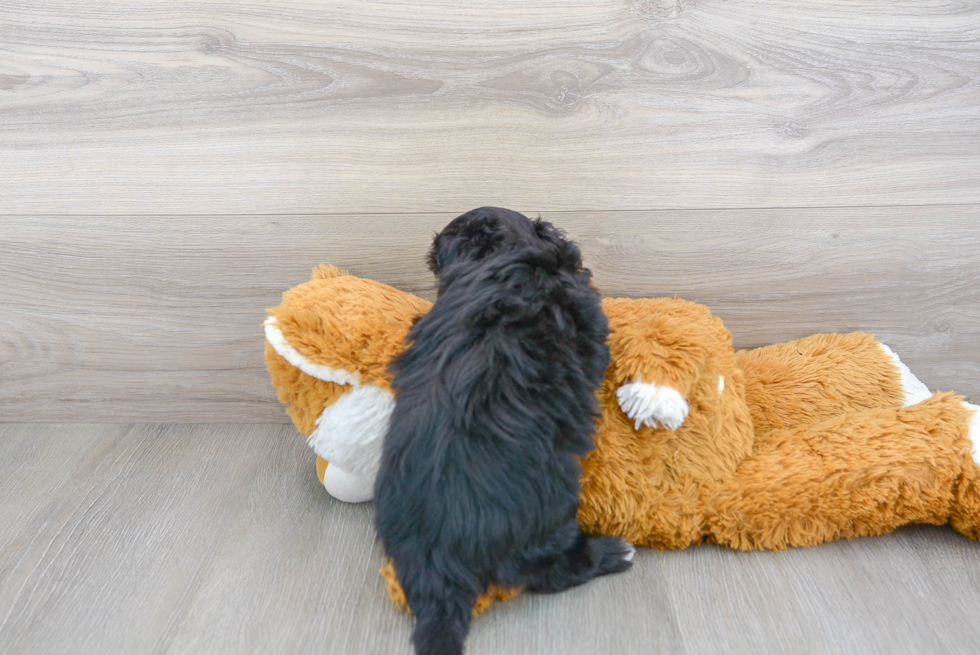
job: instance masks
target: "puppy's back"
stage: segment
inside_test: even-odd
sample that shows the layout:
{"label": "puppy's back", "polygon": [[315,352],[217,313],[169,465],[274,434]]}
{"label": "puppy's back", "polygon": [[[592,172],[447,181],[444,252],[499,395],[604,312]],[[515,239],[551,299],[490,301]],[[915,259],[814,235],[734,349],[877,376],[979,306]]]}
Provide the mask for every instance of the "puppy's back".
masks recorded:
{"label": "puppy's back", "polygon": [[577,514],[580,468],[576,458],[591,450],[591,431],[598,411],[594,394],[608,365],[607,324],[587,270],[582,269],[576,248],[569,255],[545,244],[507,253],[457,271],[429,313],[418,321],[409,335],[410,346],[393,365],[396,403],[386,440],[375,494],[379,535],[395,565],[413,611],[430,607],[434,617],[419,616],[415,645],[424,653],[419,637],[431,634],[428,623],[453,635],[455,625],[465,636],[472,602],[514,553],[544,542]]}

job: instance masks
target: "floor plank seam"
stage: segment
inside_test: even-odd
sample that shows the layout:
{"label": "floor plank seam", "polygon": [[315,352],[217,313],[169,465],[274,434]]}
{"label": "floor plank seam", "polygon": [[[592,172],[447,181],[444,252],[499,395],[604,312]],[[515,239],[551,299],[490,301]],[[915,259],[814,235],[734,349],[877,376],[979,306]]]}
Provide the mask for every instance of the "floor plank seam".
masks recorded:
{"label": "floor plank seam", "polygon": [[[0,212],[0,219],[7,218],[131,218],[135,217],[156,218],[178,217],[185,218],[230,217],[279,217],[283,218],[296,217],[414,216],[455,215],[461,210],[456,207],[421,211],[402,212],[392,211],[344,212],[217,212],[198,214],[184,212],[172,213],[145,213],[123,212],[90,213],[50,212],[46,213]],[[529,212],[553,215],[565,215],[587,213],[647,213],[763,211],[824,210],[907,209],[938,207],[980,207],[980,202],[961,202],[935,203],[896,203],[853,205],[795,205],[676,207],[632,208],[621,209],[583,208],[568,210],[533,209]]]}

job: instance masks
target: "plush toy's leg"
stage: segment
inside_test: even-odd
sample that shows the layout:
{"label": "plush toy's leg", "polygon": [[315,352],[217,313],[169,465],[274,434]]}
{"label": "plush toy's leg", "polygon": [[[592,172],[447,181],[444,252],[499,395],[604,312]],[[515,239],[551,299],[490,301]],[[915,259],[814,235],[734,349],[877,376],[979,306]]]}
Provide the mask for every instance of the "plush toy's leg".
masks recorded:
{"label": "plush toy's leg", "polygon": [[623,571],[629,568],[635,552],[633,547],[619,537],[605,536],[589,537],[582,532],[577,520],[573,520],[559,531],[545,544],[528,550],[507,562],[498,573],[498,580],[501,584],[522,587],[535,593],[556,593],[585,583],[595,577]]}
{"label": "plush toy's leg", "polygon": [[914,404],[931,396],[929,392],[891,350],[866,333],[818,334],[799,340],[736,353],[736,363],[745,375],[746,402],[751,409],[757,440],[771,430],[812,424],[856,411]]}
{"label": "plush toy's leg", "polygon": [[344,502],[356,503],[369,501],[373,499],[374,487],[374,479],[349,473],[340,469],[334,465],[330,465],[326,460],[317,455],[316,468],[318,478],[330,495]]}
{"label": "plush toy's leg", "polygon": [[968,469],[964,474],[956,495],[956,501],[950,521],[951,525],[958,531],[974,539],[980,540],[980,406],[964,403],[967,408],[973,411],[969,425],[968,438],[971,442],[971,454],[974,464],[972,470]]}
{"label": "plush toy's leg", "polygon": [[878,345],[888,356],[894,366],[898,369],[900,376],[900,382],[902,389],[902,405],[906,407],[916,404],[925,400],[933,395],[926,386],[913,374],[909,368],[899,357],[893,350],[883,343],[878,343]]}
{"label": "plush toy's leg", "polygon": [[325,473],[328,466],[328,462],[323,458],[317,455],[316,458],[316,471],[318,479],[322,486],[324,482]]}
{"label": "plush toy's leg", "polygon": [[971,407],[952,394],[939,394],[910,407],[866,410],[796,430],[774,430],[759,449],[739,466],[734,477],[723,485],[707,502],[708,539],[743,549],[772,549],[812,545],[838,538],[882,534],[906,523],[953,523],[954,528],[976,538],[980,529],[980,476],[971,435],[976,437],[978,428]]}

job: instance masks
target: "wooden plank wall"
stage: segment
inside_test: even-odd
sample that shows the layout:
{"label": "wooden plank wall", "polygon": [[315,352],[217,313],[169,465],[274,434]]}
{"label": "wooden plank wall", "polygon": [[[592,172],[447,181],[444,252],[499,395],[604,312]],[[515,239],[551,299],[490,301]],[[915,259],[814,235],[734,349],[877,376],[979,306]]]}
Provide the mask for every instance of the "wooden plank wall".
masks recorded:
{"label": "wooden plank wall", "polygon": [[867,329],[890,343],[929,386],[980,397],[980,5],[970,0],[698,0],[502,0],[493,3],[304,1],[238,3],[144,0],[136,3],[19,0],[0,2],[0,420],[286,421],[263,372],[260,322],[281,291],[306,279],[310,267],[324,261],[432,297],[422,256],[433,232],[459,212],[489,203],[541,214],[579,239],[602,290],[609,295],[674,295],[708,303],[730,326],[741,348],[822,332]]}

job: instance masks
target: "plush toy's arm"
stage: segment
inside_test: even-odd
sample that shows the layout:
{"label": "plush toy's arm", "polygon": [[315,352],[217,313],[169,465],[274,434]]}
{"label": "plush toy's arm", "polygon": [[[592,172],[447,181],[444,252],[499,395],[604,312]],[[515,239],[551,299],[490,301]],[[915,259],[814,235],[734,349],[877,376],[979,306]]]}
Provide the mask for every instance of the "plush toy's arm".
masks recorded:
{"label": "plush toy's arm", "polygon": [[666,429],[675,430],[681,426],[689,413],[689,406],[686,400],[677,390],[654,383],[638,381],[622,385],[616,390],[617,399],[622,410],[635,424],[634,429],[638,431],[643,424],[657,429],[662,424]]}
{"label": "plush toy's arm", "polygon": [[699,377],[707,356],[704,331],[700,324],[711,315],[698,305],[665,299],[630,300],[608,299],[603,303],[612,328],[609,342],[612,361],[610,372],[617,386],[617,399],[622,409],[636,424],[636,430],[645,425],[677,429],[686,418],[689,410],[687,398]]}

